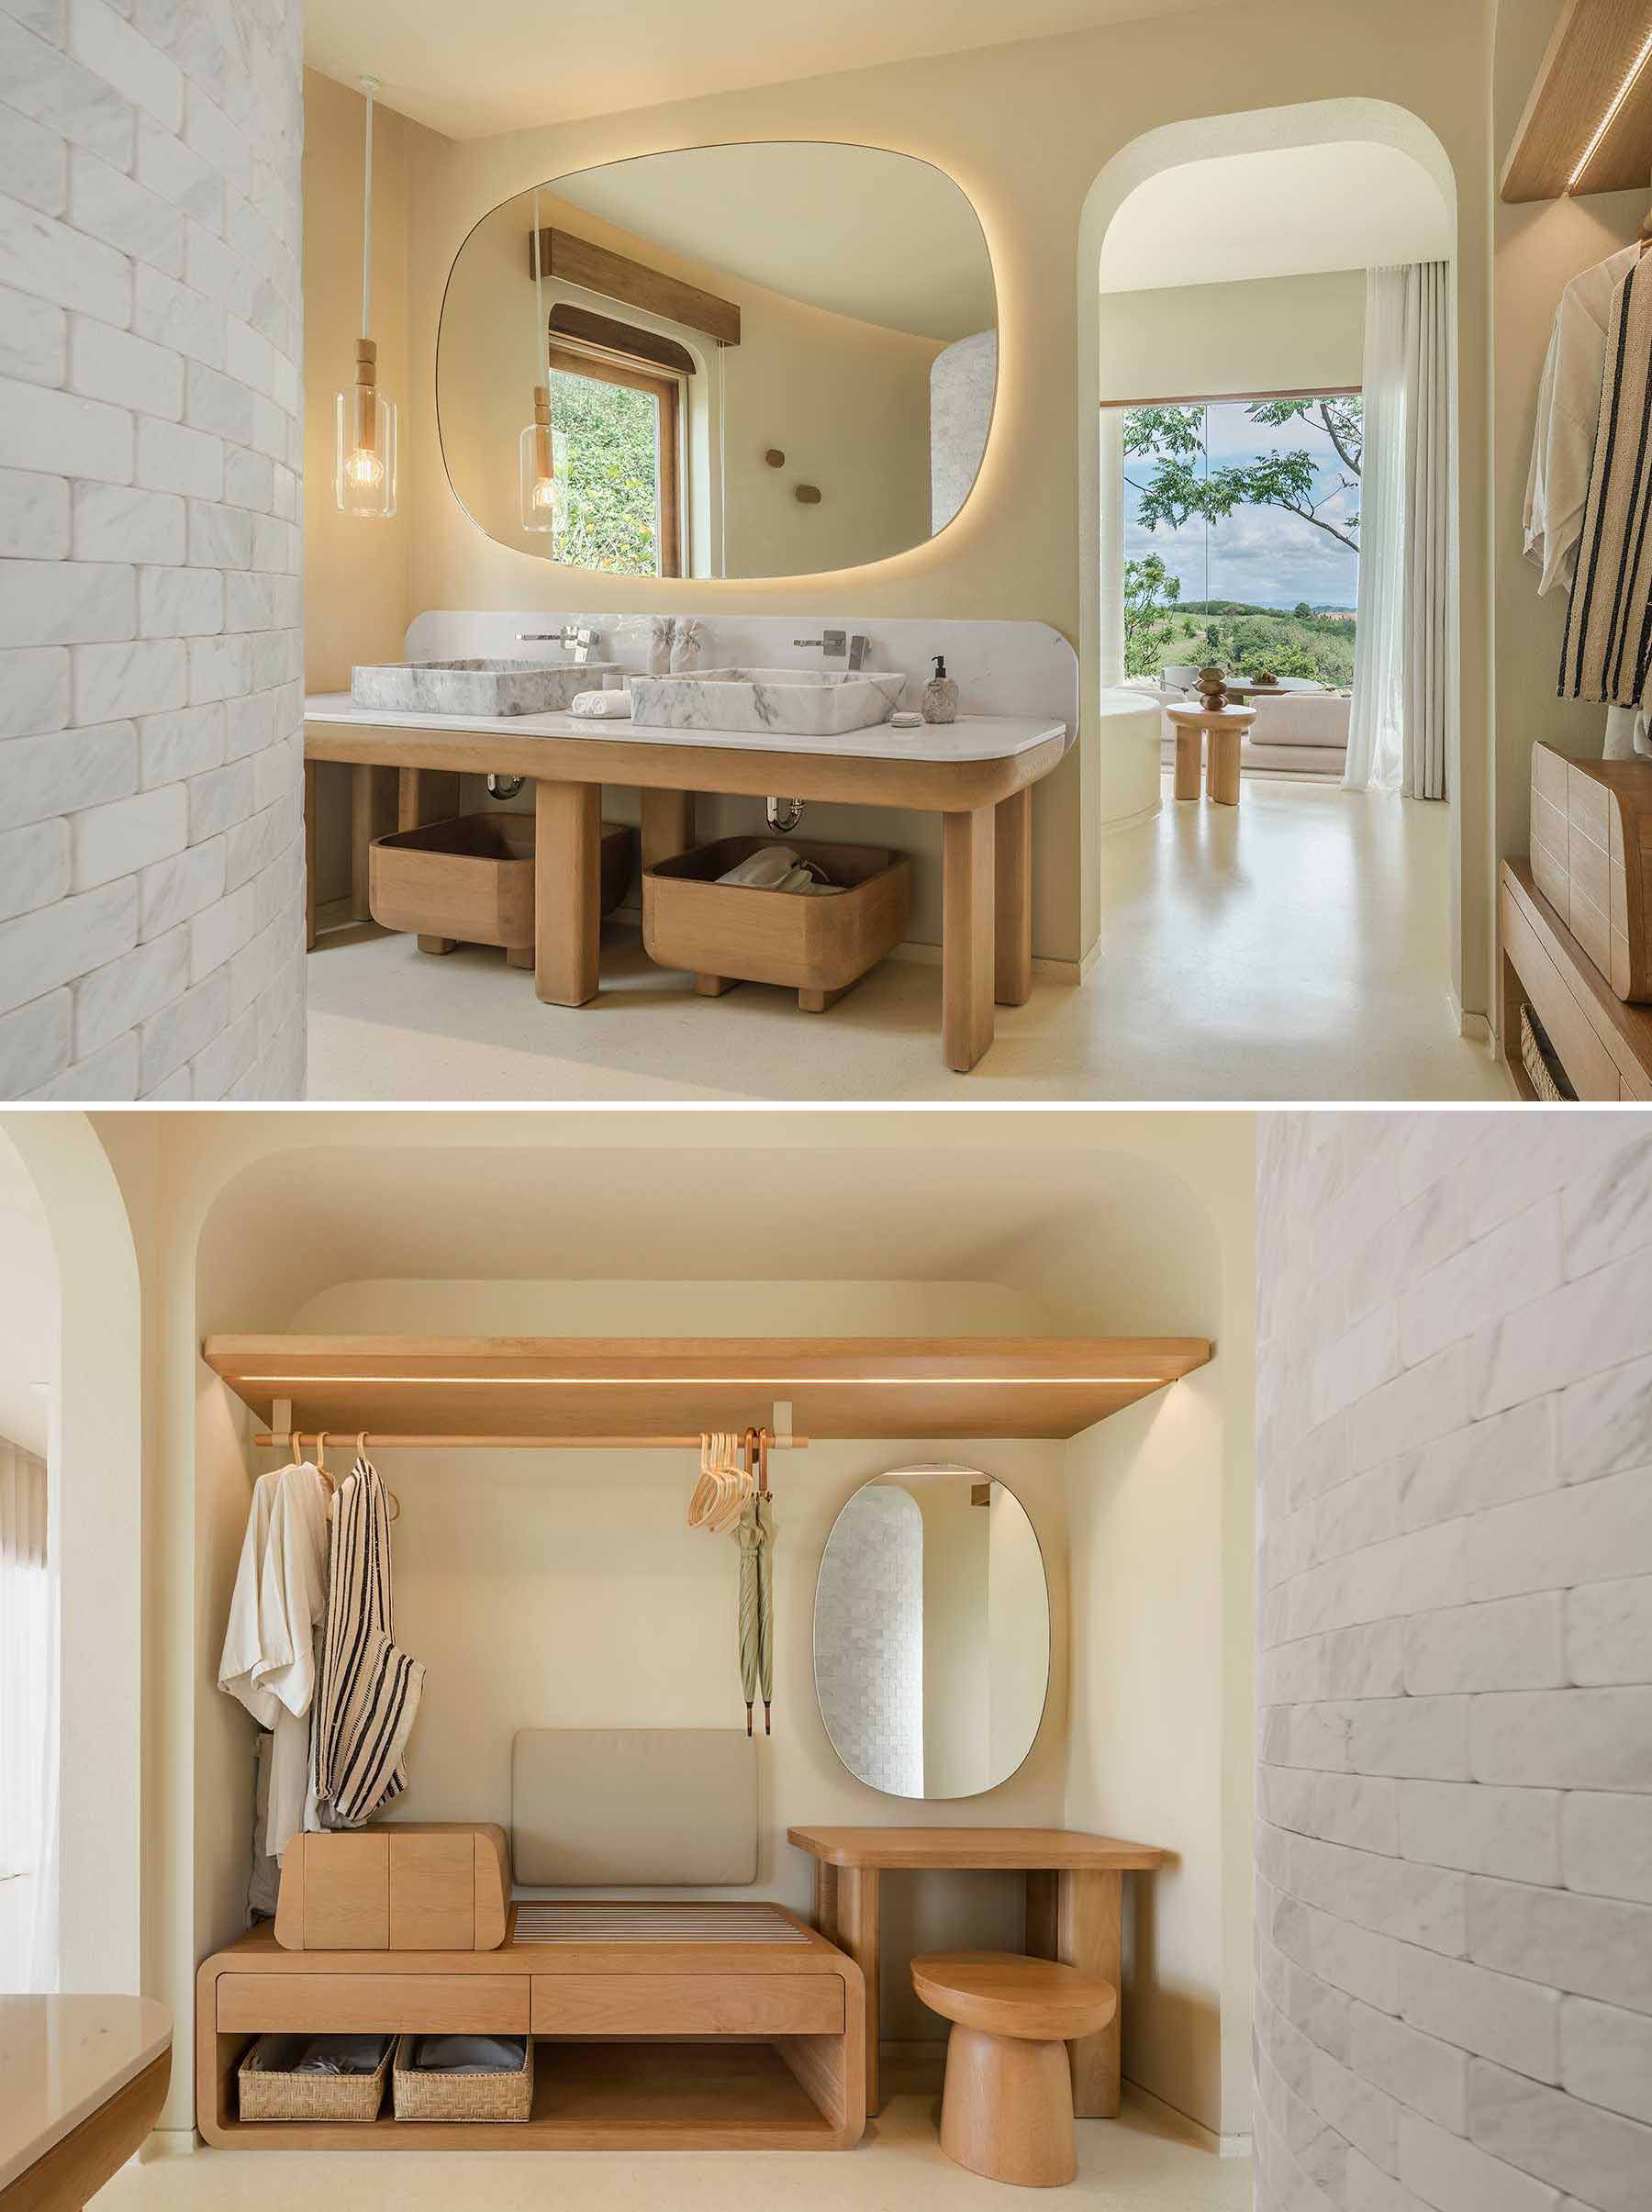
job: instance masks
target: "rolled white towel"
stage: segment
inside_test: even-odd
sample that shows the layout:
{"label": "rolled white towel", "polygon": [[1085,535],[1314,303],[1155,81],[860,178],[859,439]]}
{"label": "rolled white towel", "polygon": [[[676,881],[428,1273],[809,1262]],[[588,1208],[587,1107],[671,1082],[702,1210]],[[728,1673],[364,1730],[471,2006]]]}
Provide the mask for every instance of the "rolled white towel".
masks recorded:
{"label": "rolled white towel", "polygon": [[630,719],[632,711],[631,694],[626,689],[585,691],[575,696],[569,709],[575,715],[597,719]]}

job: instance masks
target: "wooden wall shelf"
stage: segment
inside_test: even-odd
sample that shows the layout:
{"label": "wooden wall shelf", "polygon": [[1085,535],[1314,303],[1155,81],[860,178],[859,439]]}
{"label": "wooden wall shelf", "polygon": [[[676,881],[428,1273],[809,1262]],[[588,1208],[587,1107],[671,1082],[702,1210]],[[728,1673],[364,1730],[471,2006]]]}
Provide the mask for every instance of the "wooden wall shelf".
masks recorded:
{"label": "wooden wall shelf", "polygon": [[794,1429],[813,1437],[1067,1437],[1209,1362],[1213,1346],[1204,1338],[764,1338],[760,1339],[441,1338],[274,1335],[208,1336],[203,1357],[256,1414],[268,1422],[276,1400],[290,1400],[294,1425],[307,1430],[512,1436],[660,1436],[765,1425],[777,1402],[791,1404]]}
{"label": "wooden wall shelf", "polygon": [[1566,196],[1647,187],[1652,167],[1652,56],[1647,58],[1574,186],[1569,179],[1652,35],[1652,0],[1568,0],[1538,72],[1503,169],[1500,196],[1509,204],[1547,200]]}

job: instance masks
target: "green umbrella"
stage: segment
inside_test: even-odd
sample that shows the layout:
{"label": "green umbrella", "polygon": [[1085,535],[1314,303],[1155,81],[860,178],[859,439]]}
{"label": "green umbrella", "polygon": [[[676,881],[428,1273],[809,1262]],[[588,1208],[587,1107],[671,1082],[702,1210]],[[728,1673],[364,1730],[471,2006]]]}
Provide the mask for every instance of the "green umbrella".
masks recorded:
{"label": "green umbrella", "polygon": [[774,1551],[777,1530],[771,1495],[765,1491],[761,1499],[754,1501],[753,1509],[759,1534],[756,1558],[757,1659],[765,1718],[765,1735],[772,1734],[771,1715],[774,1686]]}

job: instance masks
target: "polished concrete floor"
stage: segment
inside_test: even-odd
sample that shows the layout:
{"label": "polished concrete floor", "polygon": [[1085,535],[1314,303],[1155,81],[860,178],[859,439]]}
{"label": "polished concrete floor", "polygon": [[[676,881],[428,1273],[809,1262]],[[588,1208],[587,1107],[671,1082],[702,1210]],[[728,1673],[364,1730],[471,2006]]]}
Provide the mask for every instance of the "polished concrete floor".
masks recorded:
{"label": "polished concrete floor", "polygon": [[[854,2151],[838,2154],[734,2153],[402,2153],[376,2155],[287,2152],[273,2156],[208,2151],[128,2165],[92,2201],[97,2212],[288,2212],[296,2205],[367,2212],[533,2212],[552,2203],[559,2212],[726,2212],[731,2205],[771,2206],[793,2212],[1003,2212],[1011,2193],[955,2166],[939,2149],[932,2099],[910,2096],[892,2099]],[[1079,2174],[1069,2187],[1039,2192],[1039,2203],[1080,2205],[1109,2212],[1247,2212],[1251,2203],[1250,2161],[1218,2157],[1186,2136],[1155,2106],[1150,2114],[1128,2102],[1118,2122],[1083,2122],[1078,2128]]]}
{"label": "polished concrete floor", "polygon": [[542,1007],[499,952],[470,947],[441,959],[419,955],[410,936],[377,936],[322,949],[309,958],[310,1098],[324,1100],[1506,1100],[1508,1093],[1487,1049],[1455,1033],[1447,996],[1448,809],[1300,781],[1250,777],[1237,810],[1169,801],[1156,817],[1102,840],[1102,956],[1082,987],[1040,980],[1026,1007],[998,1010],[996,1045],[969,1078],[951,1074],[939,1059],[939,966],[891,958],[824,1016],[800,1013],[791,993],[746,985],[714,1001],[695,997],[688,978],[654,969],[630,928],[605,932],[602,996],[581,1011]]}

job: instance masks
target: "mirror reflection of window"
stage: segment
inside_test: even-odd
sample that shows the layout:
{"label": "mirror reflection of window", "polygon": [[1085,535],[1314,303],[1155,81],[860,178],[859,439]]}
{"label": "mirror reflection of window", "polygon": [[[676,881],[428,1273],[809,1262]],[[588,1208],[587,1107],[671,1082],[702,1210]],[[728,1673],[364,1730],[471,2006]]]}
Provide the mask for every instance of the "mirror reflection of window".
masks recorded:
{"label": "mirror reflection of window", "polygon": [[550,358],[553,454],[564,500],[564,517],[556,547],[559,560],[584,568],[628,575],[676,575],[682,573],[678,517],[679,386],[674,379],[553,346]]}
{"label": "mirror reflection of window", "polygon": [[870,1786],[907,1798],[946,1799],[977,1795],[1008,1779],[1021,1765],[1038,1733],[1048,1687],[1050,1625],[1047,1583],[1035,1532],[1022,1504],[1002,1483],[975,1470],[943,1466],[898,1470],[864,1485],[844,1506],[825,1547],[817,1590],[814,1643],[817,1693],[829,1736],[844,1766]]}

